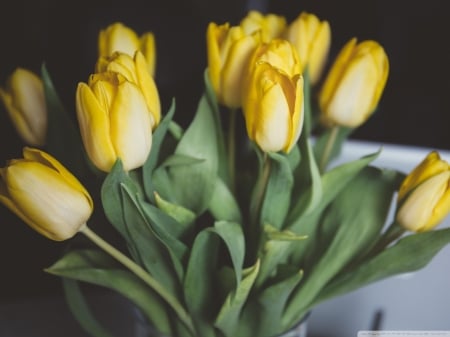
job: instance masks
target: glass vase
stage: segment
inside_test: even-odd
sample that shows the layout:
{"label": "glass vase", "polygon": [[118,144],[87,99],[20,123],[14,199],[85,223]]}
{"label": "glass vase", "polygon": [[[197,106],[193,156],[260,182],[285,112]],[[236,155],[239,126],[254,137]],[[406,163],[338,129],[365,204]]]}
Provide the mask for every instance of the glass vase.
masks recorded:
{"label": "glass vase", "polygon": [[[134,326],[133,337],[177,337],[175,336],[166,336],[162,334],[157,331],[149,324],[147,320],[140,310],[134,308],[136,312],[135,317],[135,322]],[[281,334],[273,337],[307,337],[307,328],[308,320],[310,313],[307,313],[303,319],[295,326],[291,329],[286,332]],[[234,336],[237,337],[259,337],[257,336]]]}

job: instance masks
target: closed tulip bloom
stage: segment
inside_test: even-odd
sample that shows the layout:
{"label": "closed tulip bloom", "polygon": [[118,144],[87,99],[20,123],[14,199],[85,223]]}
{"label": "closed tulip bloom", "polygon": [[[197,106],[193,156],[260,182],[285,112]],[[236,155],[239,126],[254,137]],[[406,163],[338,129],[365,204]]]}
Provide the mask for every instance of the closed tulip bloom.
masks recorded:
{"label": "closed tulip bloom", "polygon": [[111,71],[92,75],[87,83],[79,83],[76,94],[76,110],[82,138],[87,154],[96,167],[102,171],[109,172],[116,161],[120,158],[124,168],[127,171],[140,167],[145,163],[151,148],[152,138],[152,119],[142,92],[136,84],[128,81],[120,74]]}
{"label": "closed tulip bloom", "polygon": [[258,31],[261,33],[263,42],[268,42],[275,38],[279,38],[282,34],[286,26],[286,19],[282,16],[270,13],[265,15],[257,11],[252,10],[241,20],[240,25],[244,31],[246,35],[248,35]]}
{"label": "closed tulip bloom", "polygon": [[242,80],[248,63],[249,57],[260,41],[260,35],[256,34],[246,35],[240,26],[234,26],[232,27],[228,24],[218,25],[212,22],[208,25],[207,32],[207,45],[208,73],[211,83],[219,102],[224,105],[230,108],[239,108],[241,105]]}
{"label": "closed tulip bloom", "polygon": [[380,99],[387,80],[389,69],[388,57],[380,44],[371,40],[367,40],[357,44],[357,40],[353,38],[345,45],[337,57],[330,71],[325,80],[319,96],[319,103],[321,110],[321,122],[327,126],[342,126],[352,128],[358,127],[367,120],[374,111]]}
{"label": "closed tulip bloom", "polygon": [[8,79],[6,88],[0,88],[0,99],[4,104],[11,120],[19,135],[27,145],[38,146],[45,145],[47,128],[47,113],[44,90],[42,81],[37,75],[30,71],[22,68],[17,68]]}
{"label": "closed tulip bloom", "polygon": [[89,194],[79,181],[52,156],[40,150],[29,148],[25,148],[23,152],[23,159],[15,159],[10,161],[6,167],[0,169],[0,201],[33,229],[50,239],[60,241],[68,239],[75,235],[86,222],[93,212],[93,201]]}
{"label": "closed tulip bloom", "polygon": [[304,115],[303,86],[303,78],[299,73],[291,77],[288,74],[266,62],[260,62],[255,67],[249,85],[249,89],[245,96],[243,108],[247,131],[249,138],[258,144],[259,147],[265,152],[275,152],[282,151],[288,153],[296,143],[300,135],[303,123]]}
{"label": "closed tulip bloom", "polygon": [[397,222],[402,226],[411,231],[420,232],[431,230],[437,225],[447,216],[450,211],[450,166],[446,161],[442,160],[437,152],[433,151],[405,178],[399,190],[398,197],[398,201],[399,207],[396,218]]}
{"label": "closed tulip bloom", "polygon": [[111,56],[106,58],[100,57],[96,65],[96,73],[111,72],[117,73],[122,76],[129,82],[134,84],[141,89],[143,95],[152,121],[152,129],[154,130],[159,124],[161,117],[161,110],[159,94],[154,79],[145,70],[145,60],[141,52],[137,51],[132,57],[124,53],[116,52]]}
{"label": "closed tulip bloom", "polygon": [[100,57],[109,57],[115,52],[123,52],[133,57],[136,51],[141,51],[146,61],[147,69],[151,76],[154,76],[155,72],[156,58],[156,51],[154,35],[150,32],[146,32],[139,37],[137,33],[127,26],[120,22],[115,22],[107,27],[107,28],[100,31],[98,38],[98,48]]}
{"label": "closed tulip bloom", "polygon": [[261,43],[254,51],[249,63],[248,72],[252,72],[254,67],[259,63],[264,62],[270,63],[274,67],[279,69],[285,73],[290,77],[292,77],[303,72],[302,64],[297,52],[293,44],[286,40],[280,39],[274,39],[267,43]]}
{"label": "closed tulip bloom", "polygon": [[305,68],[307,66],[310,80],[312,84],[316,84],[320,78],[328,57],[331,41],[331,31],[328,21],[320,21],[316,15],[305,12],[302,12],[287,28],[285,32],[284,37],[294,45],[299,55],[300,59]]}

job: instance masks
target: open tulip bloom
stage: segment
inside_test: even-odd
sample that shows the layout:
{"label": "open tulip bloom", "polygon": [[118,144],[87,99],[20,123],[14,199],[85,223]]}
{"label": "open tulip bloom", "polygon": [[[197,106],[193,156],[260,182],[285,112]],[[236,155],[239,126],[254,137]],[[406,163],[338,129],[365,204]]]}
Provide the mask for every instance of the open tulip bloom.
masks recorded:
{"label": "open tulip bloom", "polygon": [[[145,62],[145,57],[139,50],[133,55],[109,51],[110,56],[100,55],[95,70],[88,81],[79,84],[75,104],[79,123],[76,134],[44,68],[42,74],[49,120],[48,145],[42,149],[25,148],[23,159],[11,160],[0,172],[0,201],[38,232],[54,240],[76,240],[78,232],[88,237],[94,245],[74,245],[45,272],[62,277],[71,310],[84,328],[93,336],[115,336],[97,323],[91,311],[85,313],[86,299],[78,284],[84,282],[111,289],[132,301],[153,327],[163,335],[173,337],[272,337],[288,331],[321,302],[390,276],[423,268],[450,240],[450,228],[436,228],[450,211],[450,166],[434,150],[410,174],[372,165],[381,151],[335,166],[329,165],[348,135],[373,112],[381,97],[388,74],[387,56],[381,46],[372,40],[357,44],[355,38],[346,44],[324,79],[322,88],[315,86],[329,46],[329,23],[310,16],[302,16],[302,22],[290,27],[283,18],[251,12],[238,27],[211,23],[207,35],[208,64],[204,73],[204,91],[190,124],[185,129],[175,122],[176,96],[166,113],[161,113],[157,87]],[[119,24],[100,34],[101,49],[114,45],[139,46],[137,35]],[[125,249],[117,249],[96,234],[96,212],[103,212],[112,231],[117,231]],[[285,36],[306,36],[317,50],[300,52]],[[314,81],[310,81],[308,63],[314,71]],[[55,139],[56,129],[68,130]],[[243,90],[230,92],[234,87],[234,82]],[[395,210],[394,218],[389,216],[393,202]],[[61,144],[72,152],[57,150]],[[77,153],[82,160],[68,160]],[[92,200],[101,200],[101,205],[94,205]],[[321,104],[311,101],[317,96]],[[299,55],[314,59],[302,60]],[[77,179],[87,182],[84,187]]]}

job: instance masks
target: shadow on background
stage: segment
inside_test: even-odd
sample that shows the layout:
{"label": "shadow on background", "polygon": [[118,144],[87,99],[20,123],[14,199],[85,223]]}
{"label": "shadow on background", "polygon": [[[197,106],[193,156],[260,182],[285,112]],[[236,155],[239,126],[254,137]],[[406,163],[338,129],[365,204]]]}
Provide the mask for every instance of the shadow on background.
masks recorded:
{"label": "shadow on background", "polygon": [[[182,123],[189,121],[202,91],[202,79],[205,66],[205,31],[209,21],[237,23],[246,13],[246,7],[238,0],[215,1],[211,0],[117,1],[65,1],[49,0],[37,1],[17,0],[2,6],[0,17],[0,85],[4,84],[7,77],[18,65],[38,72],[44,61],[67,110],[73,111],[76,84],[80,81],[86,81],[94,66],[97,55],[97,33],[113,21],[121,21],[140,33],[151,31],[155,32],[157,47],[157,70],[156,79],[165,112],[173,96],[177,103],[176,120]],[[269,11],[285,15],[290,22],[304,9],[330,22],[333,36],[331,54],[331,60],[346,41],[355,36],[359,39],[375,39],[384,46],[389,57],[391,69],[388,83],[377,112],[370,120],[353,134],[353,138],[382,142],[450,149],[450,101],[449,97],[450,55],[448,40],[449,22],[443,0],[399,2],[383,0],[373,1],[343,0],[311,1],[289,0],[270,0]],[[2,206],[0,212],[2,231],[0,238],[0,300],[60,292],[59,279],[44,273],[42,269],[55,262],[67,244],[50,241],[33,232]],[[18,138],[2,106],[0,106],[0,125],[3,144],[0,148],[1,167],[9,158],[20,157],[23,145]]]}

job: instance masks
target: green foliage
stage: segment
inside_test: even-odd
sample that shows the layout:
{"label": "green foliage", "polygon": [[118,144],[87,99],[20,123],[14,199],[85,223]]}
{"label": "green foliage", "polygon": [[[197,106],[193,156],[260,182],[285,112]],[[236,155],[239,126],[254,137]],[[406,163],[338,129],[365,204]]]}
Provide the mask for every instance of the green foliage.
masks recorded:
{"label": "green foliage", "polygon": [[[339,152],[351,130],[345,129],[328,130],[319,135],[313,144],[310,136],[317,120],[311,110],[309,83],[305,88],[305,129],[297,144],[290,153],[263,153],[248,142],[235,154],[237,158],[229,158],[221,119],[221,112],[205,72],[205,92],[200,100],[192,123],[185,131],[173,121],[175,110],[174,101],[154,133],[152,150],[144,166],[131,172],[125,172],[119,159],[105,178],[101,188],[101,200],[106,217],[124,241],[131,262],[118,263],[107,254],[93,248],[70,251],[46,271],[63,278],[70,307],[85,329],[95,336],[110,337],[109,333],[95,318],[83,296],[78,282],[87,282],[114,290],[126,297],[139,308],[157,330],[172,337],[271,337],[286,331],[319,303],[389,276],[418,269],[426,265],[438,251],[450,241],[450,230],[443,230],[409,235],[375,253],[370,250],[383,235],[394,196],[404,175],[399,172],[370,166],[380,151],[329,169],[328,164]],[[234,176],[229,164],[236,161],[239,169]]]}

